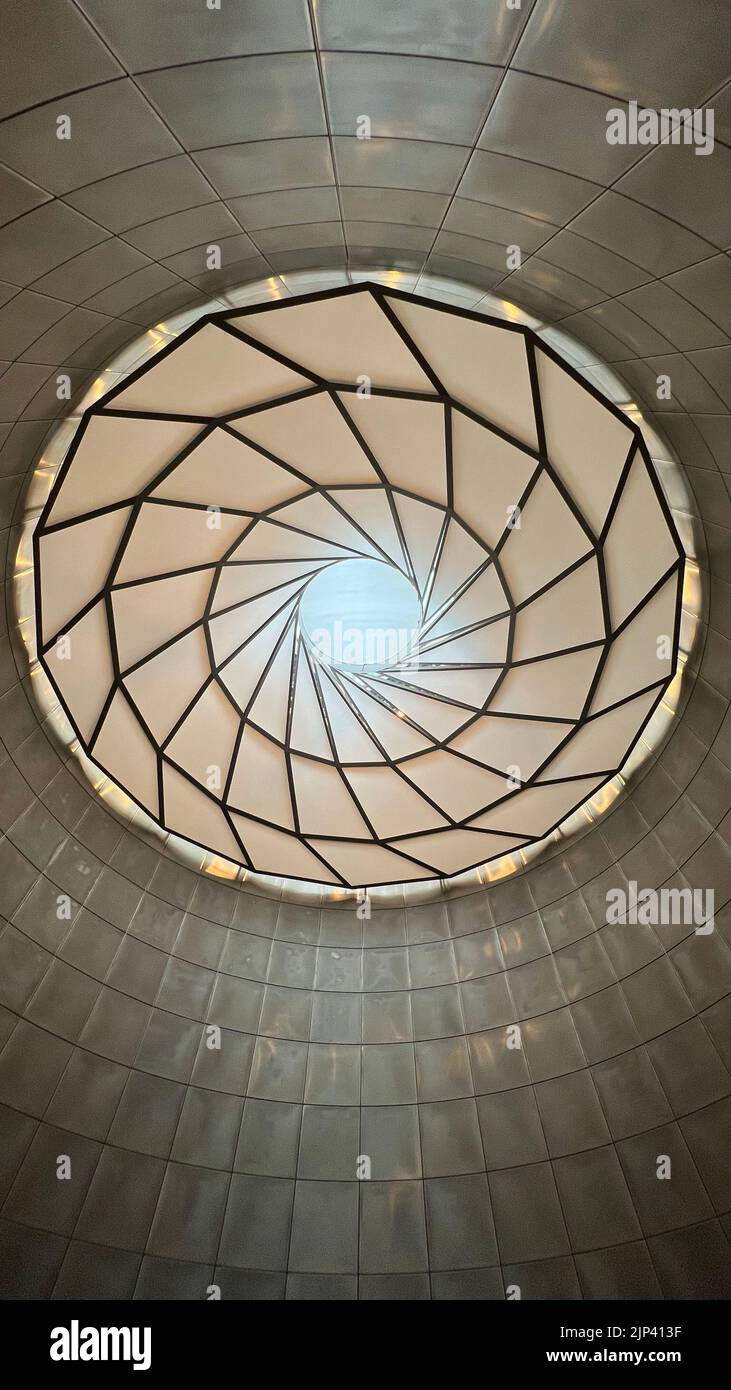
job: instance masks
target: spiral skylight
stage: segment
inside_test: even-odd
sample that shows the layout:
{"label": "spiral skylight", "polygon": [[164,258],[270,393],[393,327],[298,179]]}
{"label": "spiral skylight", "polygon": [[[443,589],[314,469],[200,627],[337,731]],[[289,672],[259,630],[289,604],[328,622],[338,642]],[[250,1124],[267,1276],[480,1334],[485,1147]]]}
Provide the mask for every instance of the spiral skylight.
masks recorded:
{"label": "spiral skylight", "polygon": [[[370,284],[351,288],[207,317],[88,410],[35,531],[36,617],[40,658],[89,757],[165,828],[257,872],[353,886],[449,876],[541,838],[619,770],[676,670],[684,553],[639,430],[529,330]],[[312,636],[313,618],[330,612],[331,647]],[[415,623],[390,622],[410,596]]]}

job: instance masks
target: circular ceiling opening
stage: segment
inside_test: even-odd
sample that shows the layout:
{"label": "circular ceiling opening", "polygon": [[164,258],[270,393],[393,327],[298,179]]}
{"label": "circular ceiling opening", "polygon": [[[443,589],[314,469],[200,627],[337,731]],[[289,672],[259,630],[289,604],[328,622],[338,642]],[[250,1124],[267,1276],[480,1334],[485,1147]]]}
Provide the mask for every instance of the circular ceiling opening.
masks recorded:
{"label": "circular ceiling opening", "polygon": [[45,500],[27,525],[34,552],[16,595],[34,616],[35,690],[45,678],[65,714],[83,764],[108,795],[110,786],[162,831],[232,869],[343,888],[445,879],[486,864],[515,866],[587,805],[603,810],[622,787],[616,776],[653,746],[662,701],[676,702],[680,656],[690,648],[680,626],[685,553],[633,408],[620,409],[531,328],[371,283],[205,315],[153,358],[123,373],[101,400],[92,392],[59,471],[38,470]]}
{"label": "circular ceiling opening", "polygon": [[306,638],[319,658],[333,666],[362,671],[375,671],[410,658],[417,647],[421,614],[421,604],[415,587],[399,569],[380,560],[354,559],[333,564],[314,577],[306,587],[300,604],[300,622]]}

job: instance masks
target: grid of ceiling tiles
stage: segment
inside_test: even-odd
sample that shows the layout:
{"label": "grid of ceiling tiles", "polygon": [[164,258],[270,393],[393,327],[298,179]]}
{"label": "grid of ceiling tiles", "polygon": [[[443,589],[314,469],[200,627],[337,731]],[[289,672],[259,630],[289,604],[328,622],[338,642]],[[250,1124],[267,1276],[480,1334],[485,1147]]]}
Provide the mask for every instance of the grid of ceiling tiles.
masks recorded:
{"label": "grid of ceiling tiles", "polygon": [[[542,837],[620,768],[676,669],[684,552],[638,430],[522,328],[358,286],[204,322],[93,407],[43,512],[34,540],[39,651],[89,756],[166,828],[259,872],[355,886],[450,875]],[[392,566],[417,588],[423,621],[399,657],[358,678],[319,659],[303,637],[298,611],[308,585],[323,568],[364,557]]]}
{"label": "grid of ceiling tiles", "polygon": [[[512,297],[567,327],[599,358],[609,359],[648,403],[681,455],[705,527],[709,622],[697,680],[666,747],[625,798],[582,837],[514,878],[463,898],[377,912],[360,924],[354,912],[275,902],[194,875],[120,824],[60,757],[28,698],[25,650],[0,636],[0,922],[1,1288],[7,1297],[201,1298],[215,1277],[226,1298],[502,1298],[506,1283],[519,1283],[524,1298],[728,1297],[731,1191],[724,1151],[731,1122],[731,615],[729,153],[726,5],[626,0],[529,4],[517,15],[497,4],[317,6],[330,129],[305,107],[307,71],[319,72],[304,14],[285,4],[249,5],[244,28],[231,4],[204,22],[198,5],[88,4],[96,34],[75,5],[43,0],[3,7],[15,40],[2,48],[3,275],[0,481],[3,525],[10,528],[32,455],[60,413],[55,377],[63,369],[78,388],[141,328],[247,274],[201,270],[200,246],[229,232],[254,271],[342,264],[344,225],[352,264],[392,264],[491,285],[505,278],[494,247],[517,241],[530,253],[510,279]],[[597,132],[607,106],[634,98],[659,105],[714,103],[719,141],[709,158],[684,148],[609,148]],[[605,923],[605,890],[628,882],[715,890],[716,930],[702,937],[683,927],[631,928]],[[58,112],[76,115],[76,141],[60,152],[47,133]],[[375,139],[356,142],[351,115],[372,112]],[[353,1182],[353,1151],[373,1156],[372,1181]],[[519,1019],[525,1047],[508,1053],[503,1029]],[[74,1182],[55,1181],[58,1153],[72,1155]],[[672,1156],[673,1181],[655,1180],[657,1154]],[[207,1021],[224,1030],[217,1055],[204,1045]],[[656,400],[657,373],[671,373],[672,399]],[[59,892],[70,896],[69,918],[57,918]]]}

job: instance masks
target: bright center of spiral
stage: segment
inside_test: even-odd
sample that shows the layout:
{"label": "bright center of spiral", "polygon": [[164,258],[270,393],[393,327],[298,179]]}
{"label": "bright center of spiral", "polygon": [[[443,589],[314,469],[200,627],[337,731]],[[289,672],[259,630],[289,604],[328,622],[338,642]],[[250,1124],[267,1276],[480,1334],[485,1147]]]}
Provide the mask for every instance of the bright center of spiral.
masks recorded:
{"label": "bright center of spiral", "polygon": [[415,587],[398,569],[384,562],[367,559],[336,562],[319,573],[306,587],[300,607],[300,621],[306,637],[321,658],[333,665],[358,670],[371,670],[387,666],[408,656],[417,638],[421,617],[421,606]]}

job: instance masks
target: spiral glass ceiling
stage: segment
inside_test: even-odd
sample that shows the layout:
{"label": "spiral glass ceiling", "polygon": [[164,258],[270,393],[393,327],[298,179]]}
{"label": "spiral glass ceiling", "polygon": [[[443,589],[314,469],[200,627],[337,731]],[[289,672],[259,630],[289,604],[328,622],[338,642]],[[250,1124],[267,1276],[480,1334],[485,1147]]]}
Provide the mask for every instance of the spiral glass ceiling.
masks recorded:
{"label": "spiral glass ceiling", "polygon": [[[369,283],[202,318],[87,411],[34,532],[38,655],[88,756],[161,826],[255,872],[350,887],[441,878],[539,841],[621,768],[676,671],[684,553],[640,430],[530,330]],[[307,633],[301,610],[325,583],[346,609],[354,602],[374,648],[324,651]],[[382,592],[371,582],[371,608],[347,577],[365,566],[390,575],[418,598],[419,624],[394,648]]]}

